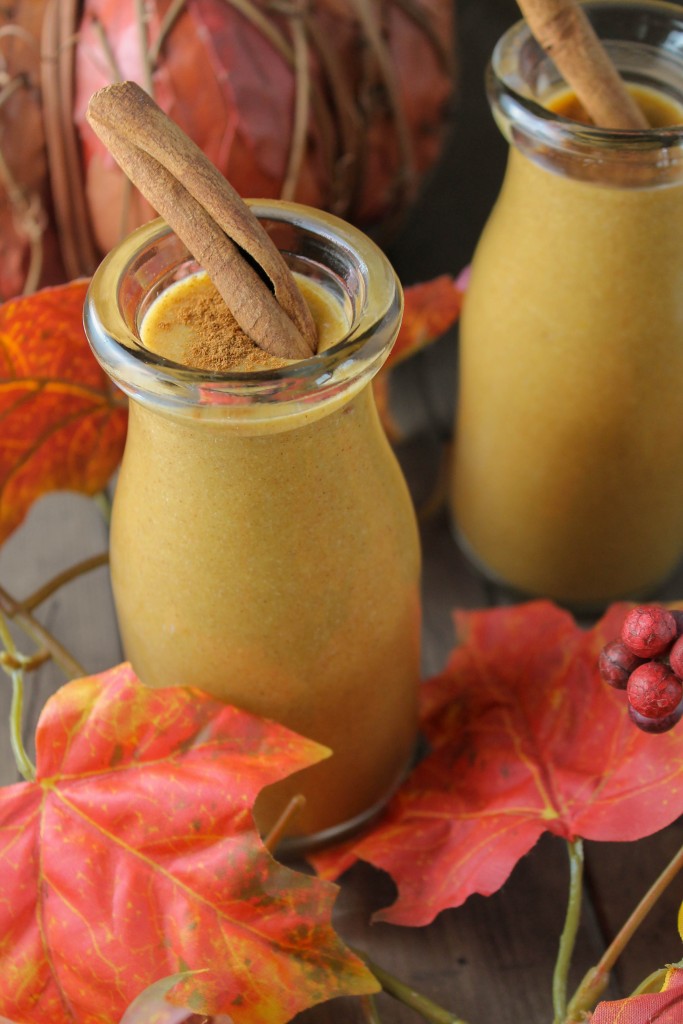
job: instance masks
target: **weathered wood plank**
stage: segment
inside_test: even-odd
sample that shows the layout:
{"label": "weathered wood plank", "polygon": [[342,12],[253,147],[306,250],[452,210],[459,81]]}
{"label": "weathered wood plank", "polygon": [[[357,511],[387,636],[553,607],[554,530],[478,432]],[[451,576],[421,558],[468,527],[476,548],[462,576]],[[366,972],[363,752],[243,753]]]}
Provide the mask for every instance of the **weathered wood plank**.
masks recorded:
{"label": "weathered wood plank", "polygon": [[[683,845],[683,818],[670,827],[652,836],[634,843],[613,843],[587,844],[587,857],[590,893],[597,917],[605,934],[612,936],[617,933],[644,894]],[[615,983],[624,994],[630,993],[651,972],[681,959],[681,943],[677,927],[677,914],[683,902],[683,875],[679,875],[671,884],[669,889],[652,910],[613,969]]]}
{"label": "weathered wood plank", "polygon": [[[0,583],[16,600],[24,600],[50,579],[86,558],[106,551],[108,529],[96,504],[88,498],[70,494],[55,494],[47,497],[35,505],[27,520],[0,549]],[[36,610],[36,617],[72,654],[88,673],[102,670],[121,661],[121,649],[119,644],[106,566],[70,582]],[[32,755],[35,726],[40,711],[48,697],[65,681],[65,673],[51,662],[27,676],[25,699],[25,742]],[[0,782],[7,783],[17,776],[9,750],[7,719],[10,703],[10,679],[3,674],[0,691]],[[14,629],[15,642],[21,651],[29,655],[36,646],[19,629]]]}
{"label": "weathered wood plank", "polygon": [[[384,874],[359,864],[343,879],[336,924],[346,940],[369,955],[375,962],[441,1006],[461,1016],[469,1024],[520,1024],[549,1024],[552,1020],[552,974],[564,913],[567,882],[567,858],[562,842],[548,835],[516,868],[501,892],[487,898],[474,896],[462,907],[442,913],[430,926],[414,930],[369,921],[369,912],[392,901],[393,885]],[[572,988],[600,955],[601,941],[590,907],[586,904],[571,981]],[[337,1000],[301,1015],[306,1024],[335,1024],[341,1020],[360,1021],[359,1009]],[[385,995],[378,1000],[384,1022],[409,1024],[417,1019],[411,1011]]]}

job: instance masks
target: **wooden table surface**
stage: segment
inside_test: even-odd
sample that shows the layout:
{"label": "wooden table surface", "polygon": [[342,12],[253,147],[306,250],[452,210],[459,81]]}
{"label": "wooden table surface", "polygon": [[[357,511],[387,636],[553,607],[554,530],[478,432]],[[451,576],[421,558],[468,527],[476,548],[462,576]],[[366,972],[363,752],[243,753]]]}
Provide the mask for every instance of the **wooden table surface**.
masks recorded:
{"label": "wooden table surface", "polygon": [[[337,912],[337,926],[344,938],[366,950],[380,965],[473,1024],[551,1024],[551,976],[567,895],[567,858],[563,841],[547,836],[519,864],[502,890],[490,898],[472,897],[463,907],[442,913],[432,925],[418,930],[368,923],[372,910],[392,901],[392,882],[383,874],[360,864],[345,878]],[[405,283],[447,272],[456,273],[468,260],[501,177],[504,148],[489,118],[481,84],[485,60],[498,34],[518,16],[513,0],[460,0],[459,31],[463,55],[460,103],[454,114],[453,133],[444,162],[390,253]],[[587,844],[587,880],[584,912],[573,977],[575,983],[596,960],[637,900],[683,842],[683,824],[679,822],[651,838],[635,844]],[[73,495],[53,495],[37,504],[25,525],[0,550],[0,583],[18,599],[31,593],[46,580],[81,559],[107,550],[107,530],[97,508],[89,500]],[[395,384],[403,420],[414,436],[399,450],[417,505],[431,492],[452,420],[456,343],[453,334],[399,370]],[[426,677],[440,670],[453,643],[451,612],[456,607],[483,607],[501,599],[466,563],[451,538],[444,510],[423,522],[424,592],[423,670]],[[40,607],[39,617],[90,673],[108,668],[122,659],[105,567],[72,582]],[[650,971],[682,957],[675,919],[683,897],[683,878],[649,916],[615,970],[608,996],[626,995]],[[64,679],[59,670],[50,664],[32,675],[25,706],[25,737],[30,751],[37,716],[46,699]],[[363,1020],[358,1005],[341,999],[305,1013],[306,1021],[334,1024]],[[17,779],[6,727],[10,684],[0,687],[0,784]],[[384,995],[377,1002],[386,1024],[416,1021],[415,1014]],[[670,582],[662,598],[683,598],[683,573]]]}

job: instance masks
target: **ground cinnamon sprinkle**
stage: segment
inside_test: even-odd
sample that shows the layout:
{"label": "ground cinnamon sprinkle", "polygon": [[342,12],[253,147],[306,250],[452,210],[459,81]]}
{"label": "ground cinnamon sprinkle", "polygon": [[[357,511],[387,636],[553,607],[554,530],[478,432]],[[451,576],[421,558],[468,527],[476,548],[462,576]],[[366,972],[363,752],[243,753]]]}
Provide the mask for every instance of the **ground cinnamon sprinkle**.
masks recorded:
{"label": "ground cinnamon sprinkle", "polygon": [[191,329],[192,336],[187,349],[187,363],[199,369],[217,372],[236,370],[248,370],[285,365],[286,361],[268,354],[258,347],[239,326],[231,312],[214,287],[178,311],[177,321]]}
{"label": "ground cinnamon sprinkle", "polygon": [[[174,362],[208,372],[247,372],[266,369],[275,369],[289,365],[291,361],[271,354],[262,349],[241,329],[216,288],[205,273],[198,273],[176,283],[159,297],[143,322],[141,337],[144,345],[152,351]],[[340,308],[330,300],[321,286],[307,281],[302,290],[311,311],[318,335],[320,351],[340,341],[346,333],[347,323]]]}

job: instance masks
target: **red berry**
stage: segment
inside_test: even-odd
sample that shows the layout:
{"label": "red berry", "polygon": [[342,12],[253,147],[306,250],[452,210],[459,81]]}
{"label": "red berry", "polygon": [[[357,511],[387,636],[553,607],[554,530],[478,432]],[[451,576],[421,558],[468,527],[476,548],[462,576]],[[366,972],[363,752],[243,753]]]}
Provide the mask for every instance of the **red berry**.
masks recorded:
{"label": "red berry", "polygon": [[638,606],[630,611],[627,615],[622,626],[621,639],[637,656],[645,658],[653,658],[665,652],[677,635],[677,628],[676,621],[671,613],[660,606]]}
{"label": "red berry", "polygon": [[642,730],[648,733],[662,733],[668,731],[674,727],[683,716],[683,700],[682,698],[677,707],[670,713],[660,718],[649,718],[640,714],[629,704],[627,704],[629,716],[634,724]]}
{"label": "red berry", "polygon": [[682,679],[683,679],[683,636],[679,636],[677,640],[674,643],[669,653],[669,660],[670,666],[675,675]]}
{"label": "red berry", "polygon": [[683,610],[679,609],[671,609],[670,612],[676,623],[677,629],[677,636],[683,635]]}
{"label": "red berry", "polygon": [[618,689],[626,689],[629,676],[634,669],[643,663],[642,659],[638,657],[621,641],[615,640],[605,645],[598,658],[598,668],[601,676],[608,684]]}
{"label": "red berry", "polygon": [[648,718],[661,718],[673,712],[683,697],[683,685],[668,667],[660,662],[650,661],[636,668],[629,677],[627,685],[628,700],[634,711]]}

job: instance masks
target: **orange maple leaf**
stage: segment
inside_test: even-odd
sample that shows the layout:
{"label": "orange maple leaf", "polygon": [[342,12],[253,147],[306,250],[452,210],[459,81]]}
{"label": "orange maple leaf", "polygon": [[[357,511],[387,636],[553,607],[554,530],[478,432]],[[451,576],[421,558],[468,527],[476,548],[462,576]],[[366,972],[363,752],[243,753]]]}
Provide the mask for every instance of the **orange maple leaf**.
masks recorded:
{"label": "orange maple leaf", "polygon": [[330,918],[337,887],[283,867],[270,856],[256,832],[250,808],[261,788],[319,760],[327,750],[275,724],[238,710],[190,688],[149,689],[140,684],[127,664],[68,684],[46,703],[37,730],[36,781],[0,788],[0,1013],[27,1024],[116,1024],[129,1004],[151,983],[179,972],[194,972],[178,998],[199,1014],[229,1014],[235,1024],[264,1020],[282,1024],[304,1008],[337,995],[357,995],[377,990],[376,980],[333,932]]}
{"label": "orange maple leaf", "polygon": [[8,301],[0,307],[0,530],[0,544],[20,524],[33,502],[48,491],[66,489],[94,494],[103,488],[120,462],[125,439],[127,415],[124,402],[112,389],[107,377],[92,355],[82,325],[82,313],[87,281],[78,281]]}
{"label": "orange maple leaf", "polygon": [[393,368],[440,338],[457,320],[460,314],[466,279],[464,273],[455,279],[446,273],[430,281],[408,286],[404,290],[404,312],[399,333],[388,359],[373,381],[374,396],[378,411],[388,437],[394,443],[402,439],[402,431],[391,411],[389,379]]}
{"label": "orange maple leaf", "polygon": [[404,311],[400,331],[385,366],[390,367],[394,366],[413,355],[442,336],[457,320],[461,309],[464,292],[464,274],[455,279],[447,273],[429,281],[408,286],[404,290]]}

